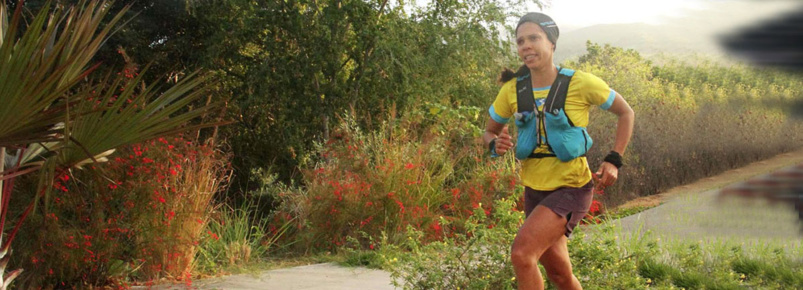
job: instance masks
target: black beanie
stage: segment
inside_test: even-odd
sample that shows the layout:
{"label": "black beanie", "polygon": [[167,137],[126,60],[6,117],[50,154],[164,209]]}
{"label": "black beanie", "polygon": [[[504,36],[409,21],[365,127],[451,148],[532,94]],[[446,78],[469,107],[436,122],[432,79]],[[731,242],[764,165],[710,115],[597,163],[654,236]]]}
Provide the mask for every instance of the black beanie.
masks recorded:
{"label": "black beanie", "polygon": [[530,12],[521,17],[516,28],[516,32],[520,26],[526,22],[531,22],[536,24],[540,26],[544,31],[551,42],[556,45],[559,35],[559,30],[553,19],[549,16],[545,14],[537,12]]}

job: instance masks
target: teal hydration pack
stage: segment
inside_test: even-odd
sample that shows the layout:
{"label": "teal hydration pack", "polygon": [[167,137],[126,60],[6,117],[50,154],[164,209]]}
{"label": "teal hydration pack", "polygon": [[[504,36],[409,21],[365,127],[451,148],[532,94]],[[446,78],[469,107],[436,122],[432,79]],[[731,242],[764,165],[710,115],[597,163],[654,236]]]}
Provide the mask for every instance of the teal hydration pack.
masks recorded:
{"label": "teal hydration pack", "polygon": [[[517,159],[555,157],[562,161],[566,162],[585,155],[592,145],[593,141],[584,127],[576,127],[564,110],[569,84],[574,73],[572,69],[560,68],[558,74],[549,91],[543,107],[543,111],[539,111],[535,103],[530,74],[518,77],[516,86],[517,94],[518,112],[514,114],[516,124],[518,128],[518,139],[515,154]],[[549,149],[549,153],[533,153],[535,149],[545,141]],[[543,138],[538,131],[539,123],[545,128]]]}

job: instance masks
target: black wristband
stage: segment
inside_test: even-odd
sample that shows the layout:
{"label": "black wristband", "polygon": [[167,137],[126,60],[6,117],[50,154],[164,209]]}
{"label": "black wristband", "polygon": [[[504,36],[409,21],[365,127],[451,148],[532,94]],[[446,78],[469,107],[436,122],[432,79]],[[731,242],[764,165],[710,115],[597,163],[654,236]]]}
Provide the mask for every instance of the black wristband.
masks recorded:
{"label": "black wristband", "polygon": [[621,155],[617,152],[615,151],[611,151],[604,159],[604,161],[610,163],[620,169],[623,165],[622,159]]}
{"label": "black wristband", "polygon": [[495,138],[489,142],[489,152],[492,154],[496,154],[495,147],[497,138]]}

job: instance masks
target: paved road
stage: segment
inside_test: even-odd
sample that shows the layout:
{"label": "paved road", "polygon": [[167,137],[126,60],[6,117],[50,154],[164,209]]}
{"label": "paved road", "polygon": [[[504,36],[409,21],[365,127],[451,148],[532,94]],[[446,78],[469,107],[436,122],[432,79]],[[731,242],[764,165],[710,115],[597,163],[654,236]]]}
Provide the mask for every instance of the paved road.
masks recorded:
{"label": "paved road", "polygon": [[777,202],[773,203],[766,199],[758,198],[722,197],[718,188],[697,194],[678,196],[659,206],[615,221],[624,233],[643,233],[649,230],[655,235],[663,239],[682,240],[713,240],[722,239],[747,241],[773,241],[791,245],[800,245],[803,237],[797,212],[791,203],[783,202]]}
{"label": "paved road", "polygon": [[[319,264],[267,271],[258,275],[237,275],[193,282],[193,286],[202,289],[260,289],[283,290],[345,290],[374,289],[379,290],[394,289],[390,283],[391,279],[389,273],[384,271],[362,268],[351,268],[343,267],[330,263],[325,264]],[[187,289],[177,286],[169,289]]]}

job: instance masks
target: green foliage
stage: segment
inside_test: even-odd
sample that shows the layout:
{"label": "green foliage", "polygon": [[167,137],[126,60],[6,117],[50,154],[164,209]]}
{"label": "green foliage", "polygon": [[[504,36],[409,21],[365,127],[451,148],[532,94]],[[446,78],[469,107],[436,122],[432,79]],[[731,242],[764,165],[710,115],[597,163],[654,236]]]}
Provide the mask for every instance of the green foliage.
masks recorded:
{"label": "green foliage", "polygon": [[[803,277],[802,264],[798,258],[799,246],[785,250],[778,248],[769,252],[743,245],[737,240],[718,242],[683,242],[679,241],[661,242],[648,233],[625,236],[615,225],[607,224],[579,227],[569,242],[569,249],[575,274],[586,289],[634,289],[648,287],[663,289],[681,288],[692,289],[740,289],[745,288],[780,289],[795,288]],[[412,237],[405,242],[395,245],[386,245],[375,252],[384,259],[383,268],[391,272],[397,286],[408,289],[511,289],[516,286],[508,254],[510,245],[520,224],[521,213],[505,211],[506,206],[496,206],[493,215],[487,219],[480,215],[469,217],[469,224],[474,225],[466,234],[434,243],[426,243],[419,240],[420,231],[411,228],[407,231]],[[486,227],[489,220],[496,220],[495,227]],[[509,200],[503,199],[497,202],[513,205]],[[555,289],[553,285],[547,283],[547,289]]]}
{"label": "green foliage", "polygon": [[447,106],[484,104],[496,89],[492,81],[500,68],[511,61],[507,52],[510,45],[503,39],[505,19],[521,1],[499,3],[492,1],[441,1],[429,7],[411,8],[412,4],[357,0],[256,2],[235,0],[196,5],[196,15],[212,28],[207,44],[207,67],[217,73],[223,81],[221,91],[230,92],[233,97],[231,111],[239,123],[225,132],[235,153],[236,184],[243,194],[259,186],[250,182],[249,173],[258,168],[274,168],[282,181],[301,180],[300,168],[312,165],[315,142],[325,142],[337,125],[334,119],[344,111],[349,111],[361,127],[372,130],[381,128],[388,111],[394,110],[403,113],[424,102]]}
{"label": "green foliage", "polygon": [[503,197],[495,202],[492,215],[488,216],[481,210],[477,209],[465,220],[465,231],[450,237],[445,235],[441,241],[429,243],[423,242],[424,233],[412,226],[407,229],[407,240],[397,245],[386,245],[379,251],[385,259],[384,267],[391,271],[395,286],[407,289],[515,289],[516,283],[515,277],[508,253],[511,244],[523,217],[522,213],[516,209],[516,201]]}
{"label": "green foliage", "polygon": [[[208,23],[202,22],[203,18],[194,15],[194,7],[208,1],[180,0],[117,0],[106,2],[106,7],[111,15],[121,13],[121,21],[125,23],[105,39],[104,45],[100,46],[92,61],[103,63],[99,70],[106,71],[110,68],[123,66],[128,62],[143,64],[149,64],[151,73],[144,77],[149,84],[167,78],[172,80],[189,72],[204,68],[205,44],[212,32]],[[47,6],[49,0],[25,0],[24,10],[35,13],[53,8]],[[125,50],[130,57],[127,62],[118,57],[119,48]],[[75,5],[82,0],[60,0],[56,3]],[[13,9],[17,5],[15,0],[6,0]],[[109,19],[100,19],[103,26],[109,25]]]}
{"label": "green foliage", "polygon": [[[90,60],[121,15],[115,15],[111,25],[101,29],[100,23],[109,10],[96,2],[68,11],[60,9],[52,14],[46,9],[42,9],[31,21],[30,26],[38,29],[26,29],[23,23],[24,19],[21,8],[14,11],[10,20],[5,1],[0,6],[0,14],[3,19],[0,29],[0,58],[2,62],[0,73],[0,80],[4,93],[0,96],[0,100],[4,105],[0,110],[0,123],[4,124],[0,130],[0,146],[17,146],[38,142],[59,140],[50,135],[61,131],[51,128],[58,123],[72,119],[68,109],[72,102],[66,97],[68,91],[76,87],[93,70],[88,67]],[[65,26],[60,28],[57,24],[65,21]],[[20,75],[27,76],[19,79]]]}
{"label": "green foliage", "polygon": [[662,263],[654,261],[651,259],[643,259],[638,265],[638,274],[643,277],[647,278],[656,283],[658,283],[671,280],[673,273],[677,271],[672,266]]}

